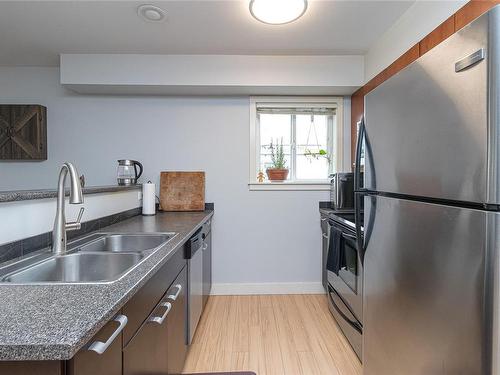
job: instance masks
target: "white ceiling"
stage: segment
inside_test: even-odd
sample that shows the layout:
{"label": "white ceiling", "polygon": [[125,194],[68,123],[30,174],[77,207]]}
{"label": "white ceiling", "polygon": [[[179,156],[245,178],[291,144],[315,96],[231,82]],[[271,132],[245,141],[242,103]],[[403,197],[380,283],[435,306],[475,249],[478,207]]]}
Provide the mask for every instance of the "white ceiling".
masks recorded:
{"label": "white ceiling", "polygon": [[[218,1],[214,0],[194,1],[189,0],[177,1],[24,1],[0,1],[0,65],[58,65],[59,53],[126,53],[149,54],[217,54],[304,55],[362,54],[412,5],[413,1],[354,1],[310,1],[307,13],[295,23],[278,26],[262,24],[251,17],[248,10],[248,0]],[[137,6],[145,3],[151,3],[166,10],[167,20],[159,24],[144,21],[136,15]]]}

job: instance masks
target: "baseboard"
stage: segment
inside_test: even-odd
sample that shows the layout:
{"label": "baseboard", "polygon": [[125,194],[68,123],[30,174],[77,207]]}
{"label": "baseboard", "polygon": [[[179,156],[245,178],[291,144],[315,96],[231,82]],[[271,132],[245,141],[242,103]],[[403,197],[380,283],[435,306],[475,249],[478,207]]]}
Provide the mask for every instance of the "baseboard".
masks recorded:
{"label": "baseboard", "polygon": [[321,282],[300,282],[296,283],[223,283],[213,284],[211,292],[212,295],[252,295],[275,294],[325,294],[325,291]]}

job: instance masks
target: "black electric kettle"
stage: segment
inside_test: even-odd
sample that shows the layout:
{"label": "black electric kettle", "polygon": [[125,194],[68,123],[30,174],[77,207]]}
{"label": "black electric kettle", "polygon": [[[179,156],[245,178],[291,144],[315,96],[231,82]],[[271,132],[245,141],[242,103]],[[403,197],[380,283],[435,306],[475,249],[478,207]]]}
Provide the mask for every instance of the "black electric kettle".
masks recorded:
{"label": "black electric kettle", "polygon": [[141,163],[137,161],[133,160],[125,159],[121,159],[123,160],[118,160],[117,177],[118,185],[126,186],[131,185],[135,185],[143,172],[143,167]]}

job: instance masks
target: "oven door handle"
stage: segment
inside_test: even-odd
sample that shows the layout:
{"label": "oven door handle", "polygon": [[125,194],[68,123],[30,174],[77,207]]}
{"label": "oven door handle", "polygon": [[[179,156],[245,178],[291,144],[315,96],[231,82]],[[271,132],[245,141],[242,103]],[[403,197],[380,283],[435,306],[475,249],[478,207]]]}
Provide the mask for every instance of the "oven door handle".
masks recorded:
{"label": "oven door handle", "polygon": [[353,321],[346,316],[337,305],[331,295],[334,293],[337,294],[331,287],[332,286],[328,286],[328,289],[329,297],[331,301],[334,308],[337,312],[342,318],[345,321],[354,329],[361,334],[362,334],[362,327],[357,321]]}

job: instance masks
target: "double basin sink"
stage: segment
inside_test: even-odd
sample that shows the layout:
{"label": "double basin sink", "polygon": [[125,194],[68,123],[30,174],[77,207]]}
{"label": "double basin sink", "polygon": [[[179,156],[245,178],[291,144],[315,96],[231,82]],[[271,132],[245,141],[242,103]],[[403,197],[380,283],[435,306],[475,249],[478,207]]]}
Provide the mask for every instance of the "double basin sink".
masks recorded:
{"label": "double basin sink", "polygon": [[29,257],[23,258],[0,269],[0,281],[4,283],[26,284],[53,283],[109,283],[117,280],[134,269],[146,258],[162,247],[174,237],[176,233],[155,233],[125,234],[97,233],[68,244],[68,249],[66,253],[61,255],[55,255],[48,251]]}

